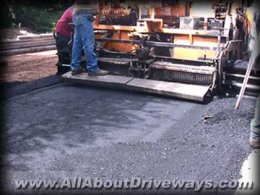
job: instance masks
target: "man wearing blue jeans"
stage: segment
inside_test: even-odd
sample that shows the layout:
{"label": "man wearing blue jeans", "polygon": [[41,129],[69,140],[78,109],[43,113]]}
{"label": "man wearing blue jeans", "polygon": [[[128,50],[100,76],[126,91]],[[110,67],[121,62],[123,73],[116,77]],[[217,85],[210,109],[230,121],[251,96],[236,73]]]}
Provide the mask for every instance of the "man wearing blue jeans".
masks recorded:
{"label": "man wearing blue jeans", "polygon": [[251,128],[249,142],[251,147],[257,149],[259,149],[260,147],[260,93],[259,96],[258,96],[256,105],[255,110],[255,115],[252,121],[251,122]]}
{"label": "man wearing blue jeans", "polygon": [[[250,126],[251,132],[250,130],[250,135],[249,142],[251,147],[257,149],[259,149],[260,147],[260,95],[259,93],[257,100],[255,110],[255,115],[251,122]],[[257,53],[255,63],[255,70],[258,71],[260,70],[260,48],[259,44],[260,38],[259,32],[260,34],[260,29],[258,29],[258,34],[254,41],[255,43],[253,44],[257,44],[256,51],[253,51]],[[259,23],[257,24],[260,24],[260,19],[259,17]]]}
{"label": "man wearing blue jeans", "polygon": [[97,57],[94,50],[95,46],[95,39],[93,27],[94,16],[99,13],[99,5],[95,1],[85,0],[75,0],[74,10],[73,14],[74,32],[74,36],[72,52],[72,59],[71,64],[72,76],[83,72],[82,68],[80,67],[82,48],[86,57],[86,67],[88,71],[88,76],[102,76],[107,74],[109,72],[99,69],[97,63]]}
{"label": "man wearing blue jeans", "polygon": [[[255,53],[256,58],[255,63],[255,71],[260,71],[260,48],[259,44],[260,40],[260,14],[258,9],[256,8],[259,8],[259,4],[257,0],[255,3],[256,3],[253,7],[256,9],[253,14],[252,28],[251,33],[251,38],[250,42],[253,44],[249,44],[249,50],[252,56],[253,48]],[[251,122],[250,127],[250,134],[249,143],[252,148],[259,149],[260,147],[260,95],[259,93],[257,100],[255,110],[255,115]],[[256,47],[253,46],[256,45]]]}

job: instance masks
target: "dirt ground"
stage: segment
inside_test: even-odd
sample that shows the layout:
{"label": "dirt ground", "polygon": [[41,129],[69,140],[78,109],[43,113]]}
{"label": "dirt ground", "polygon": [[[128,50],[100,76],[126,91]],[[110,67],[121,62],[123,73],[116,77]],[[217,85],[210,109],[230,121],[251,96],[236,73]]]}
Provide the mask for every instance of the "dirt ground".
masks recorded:
{"label": "dirt ground", "polygon": [[34,53],[30,53],[1,57],[0,60],[1,73],[0,82],[25,82],[35,80],[54,75],[56,74],[56,64],[58,60],[58,58],[56,54],[56,50],[50,50],[52,51],[47,51]]}
{"label": "dirt ground", "polygon": [[[0,73],[1,71],[0,79],[0,83],[15,83],[26,82],[35,80],[54,75],[56,74],[56,65],[58,58],[56,54],[57,50],[48,51],[33,53],[20,54],[18,55],[4,56],[0,57]],[[5,29],[0,29],[1,37],[2,40],[12,39],[16,39],[20,35],[27,35],[36,34],[29,29],[25,28],[7,28]]]}

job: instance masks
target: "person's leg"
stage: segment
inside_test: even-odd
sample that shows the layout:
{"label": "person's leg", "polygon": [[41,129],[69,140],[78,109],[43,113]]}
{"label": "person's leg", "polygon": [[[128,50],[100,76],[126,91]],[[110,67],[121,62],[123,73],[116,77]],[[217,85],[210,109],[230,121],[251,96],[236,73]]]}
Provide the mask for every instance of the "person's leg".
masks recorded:
{"label": "person's leg", "polygon": [[70,37],[68,37],[57,34],[56,39],[56,44],[57,50],[62,50],[67,48],[68,46],[69,40],[70,42]]}
{"label": "person's leg", "polygon": [[80,15],[74,15],[73,19],[74,25],[74,34],[73,43],[72,52],[71,67],[72,71],[75,71],[80,69],[81,58],[82,46],[83,48],[81,33],[80,34],[82,27],[82,23]]}
{"label": "person's leg", "polygon": [[97,62],[97,57],[95,51],[95,37],[93,27],[93,21],[88,20],[89,16],[90,15],[86,14],[82,17],[82,20],[85,22],[82,24],[82,28],[80,30],[81,37],[83,45],[84,52],[86,57],[86,67],[88,71],[89,76],[100,76],[105,75],[109,72],[99,69]]}
{"label": "person's leg", "polygon": [[94,50],[95,48],[95,40],[93,28],[93,22],[88,20],[88,14],[85,14],[83,20],[85,21],[82,25],[82,29],[81,27],[80,32],[82,40],[84,52],[87,60],[86,63],[86,67],[89,72],[94,72],[98,69],[97,62],[97,57]]}
{"label": "person's leg", "polygon": [[69,47],[68,43],[70,42],[71,38],[69,37],[64,36],[57,34],[56,39],[56,45],[59,58],[61,58],[60,60],[62,63],[65,59],[63,58],[68,58],[70,50]]}
{"label": "person's leg", "polygon": [[260,93],[259,96],[258,95],[255,111],[255,115],[252,121],[251,122],[251,126],[250,137],[249,141],[250,145],[254,148],[260,148]]}
{"label": "person's leg", "polygon": [[67,68],[65,68],[61,65],[65,63],[70,63],[70,56],[69,58],[70,53],[68,44],[70,40],[70,37],[63,36],[58,34],[57,33],[55,37],[56,43],[57,53],[58,57],[58,61],[56,65],[57,67],[57,74],[60,74],[66,72]]}

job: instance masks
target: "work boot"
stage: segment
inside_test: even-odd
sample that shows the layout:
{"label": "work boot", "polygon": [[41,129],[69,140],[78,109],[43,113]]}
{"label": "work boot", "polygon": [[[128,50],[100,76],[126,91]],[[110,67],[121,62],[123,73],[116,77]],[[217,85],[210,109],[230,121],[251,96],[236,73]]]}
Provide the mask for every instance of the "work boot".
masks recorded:
{"label": "work boot", "polygon": [[104,76],[108,74],[108,71],[99,69],[98,70],[91,72],[90,70],[88,73],[89,76]]}
{"label": "work boot", "polygon": [[260,149],[260,139],[249,139],[249,143],[251,147],[251,148],[256,149]]}
{"label": "work boot", "polygon": [[80,74],[86,71],[81,67],[75,70],[72,70],[71,73],[71,75],[75,75]]}

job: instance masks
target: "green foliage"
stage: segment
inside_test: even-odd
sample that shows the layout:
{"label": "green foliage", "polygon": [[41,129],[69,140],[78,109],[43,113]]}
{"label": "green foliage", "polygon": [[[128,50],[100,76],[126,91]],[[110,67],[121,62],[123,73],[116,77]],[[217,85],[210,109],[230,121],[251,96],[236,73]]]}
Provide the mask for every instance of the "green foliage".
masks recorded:
{"label": "green foliage", "polygon": [[0,5],[0,27],[3,28],[13,27],[14,25],[12,18],[12,14],[9,10],[9,5],[7,3],[1,2]]}
{"label": "green foliage", "polygon": [[0,28],[13,27],[26,27],[36,32],[52,32],[57,22],[67,7],[69,7],[73,2],[69,0],[50,0],[46,1],[24,0],[17,1],[11,0],[5,0],[5,3],[1,5],[0,10],[1,21],[0,24]]}
{"label": "green foliage", "polygon": [[51,32],[54,28],[56,23],[62,14],[64,10],[59,10],[51,8],[44,8],[37,6],[29,5],[23,6],[25,5],[17,5],[15,9],[15,16],[16,16],[15,20],[15,24],[21,27],[27,27],[35,31],[40,32]]}

